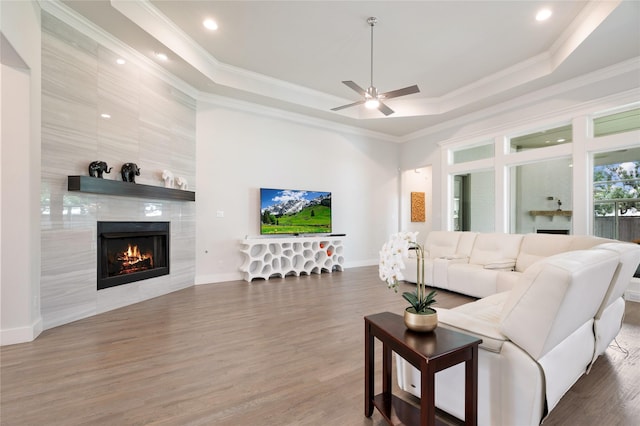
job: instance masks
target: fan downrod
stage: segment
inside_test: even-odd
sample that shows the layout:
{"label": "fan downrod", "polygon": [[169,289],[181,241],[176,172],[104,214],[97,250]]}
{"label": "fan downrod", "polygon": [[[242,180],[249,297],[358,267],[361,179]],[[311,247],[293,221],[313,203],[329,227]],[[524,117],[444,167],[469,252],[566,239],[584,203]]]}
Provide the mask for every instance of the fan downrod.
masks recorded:
{"label": "fan downrod", "polygon": [[420,92],[419,87],[415,85],[383,93],[379,93],[378,89],[373,84],[373,62],[374,47],[373,30],[378,21],[377,17],[369,17],[366,22],[371,27],[370,64],[370,86],[365,90],[353,81],[343,81],[341,82],[362,96],[361,100],[342,106],[331,108],[332,111],[338,111],[347,108],[363,104],[369,108],[376,108],[386,116],[393,114],[393,110],[383,103],[383,100],[394,98]]}

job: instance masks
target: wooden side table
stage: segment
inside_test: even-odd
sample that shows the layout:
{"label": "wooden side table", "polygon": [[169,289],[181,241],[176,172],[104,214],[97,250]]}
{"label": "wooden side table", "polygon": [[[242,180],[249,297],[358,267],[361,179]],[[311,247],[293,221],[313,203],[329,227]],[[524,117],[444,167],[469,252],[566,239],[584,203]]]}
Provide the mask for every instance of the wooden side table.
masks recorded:
{"label": "wooden side table", "polygon": [[[429,333],[417,333],[406,329],[402,316],[387,312],[365,316],[365,416],[370,417],[373,413],[373,407],[377,408],[389,424],[393,425],[394,418],[400,420],[404,425],[436,426],[435,389],[435,373],[460,363],[465,362],[465,425],[477,425],[477,394],[478,346],[481,340],[476,337],[440,327]],[[393,395],[391,391],[392,350],[421,371],[421,390],[420,409]],[[382,393],[374,396],[374,338],[379,339],[383,345]]]}

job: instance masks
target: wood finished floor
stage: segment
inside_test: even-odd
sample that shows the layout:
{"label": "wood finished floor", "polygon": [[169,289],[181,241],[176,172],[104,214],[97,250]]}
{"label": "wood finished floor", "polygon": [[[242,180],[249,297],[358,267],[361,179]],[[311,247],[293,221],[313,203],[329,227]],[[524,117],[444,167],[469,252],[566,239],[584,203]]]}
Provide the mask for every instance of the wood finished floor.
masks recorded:
{"label": "wood finished floor", "polygon": [[[364,356],[363,316],[383,311],[402,312],[406,302],[378,280],[376,267],[363,267],[336,273],[246,283],[241,281],[198,286],[45,331],[33,342],[0,348],[0,425],[329,425],[378,426],[386,424],[376,411],[371,419],[364,417],[363,398]],[[617,340],[630,354],[610,348],[595,364],[590,374],[581,378],[556,407],[544,425],[632,425],[640,418],[640,304],[628,302],[624,327]],[[472,299],[440,290],[437,306],[452,307]],[[381,388],[378,373],[376,387]]]}

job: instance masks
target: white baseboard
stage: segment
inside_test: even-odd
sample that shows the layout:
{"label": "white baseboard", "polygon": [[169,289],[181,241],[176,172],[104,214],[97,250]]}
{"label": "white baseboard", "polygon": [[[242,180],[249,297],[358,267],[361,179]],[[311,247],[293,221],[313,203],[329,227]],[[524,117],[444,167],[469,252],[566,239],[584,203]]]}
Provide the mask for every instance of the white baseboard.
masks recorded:
{"label": "white baseboard", "polygon": [[43,330],[42,318],[40,316],[31,326],[27,326],[0,330],[0,346],[3,346],[33,341]]}
{"label": "white baseboard", "polygon": [[355,261],[345,262],[344,268],[346,269],[351,268],[358,267],[371,266],[378,265],[379,261],[379,259],[369,259],[371,260]]}
{"label": "white baseboard", "polygon": [[243,280],[244,278],[243,273],[239,271],[232,273],[214,274],[195,276],[195,285],[201,285],[221,282]]}

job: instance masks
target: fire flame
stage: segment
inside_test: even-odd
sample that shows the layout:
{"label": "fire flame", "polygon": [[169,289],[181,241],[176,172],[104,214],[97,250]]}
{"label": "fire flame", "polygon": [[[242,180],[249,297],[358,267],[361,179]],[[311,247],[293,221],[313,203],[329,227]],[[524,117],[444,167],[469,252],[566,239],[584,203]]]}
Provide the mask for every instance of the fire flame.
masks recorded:
{"label": "fire flame", "polygon": [[126,269],[134,267],[136,263],[145,261],[149,260],[149,267],[153,268],[153,258],[151,254],[147,253],[141,253],[137,245],[133,245],[129,244],[128,249],[120,254],[116,259],[123,262],[122,267]]}

